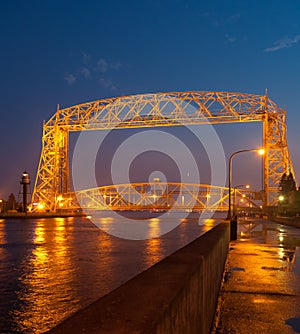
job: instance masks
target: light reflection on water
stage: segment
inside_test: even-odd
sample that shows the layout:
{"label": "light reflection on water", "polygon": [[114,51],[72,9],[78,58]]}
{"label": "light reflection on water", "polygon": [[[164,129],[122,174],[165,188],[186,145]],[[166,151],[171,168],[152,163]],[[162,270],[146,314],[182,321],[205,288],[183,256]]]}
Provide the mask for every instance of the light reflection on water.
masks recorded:
{"label": "light reflection on water", "polygon": [[278,257],[281,262],[281,266],[273,269],[285,271],[291,271],[300,275],[300,229],[295,227],[286,226],[261,220],[257,220],[255,221],[250,219],[248,220],[243,220],[239,221],[238,228],[241,241],[246,241],[250,238],[254,238],[259,242],[267,245],[271,245],[275,247]]}
{"label": "light reflection on water", "polygon": [[[97,299],[163,258],[218,224],[221,220],[210,220],[199,226],[197,219],[185,220],[174,230],[162,237],[144,240],[127,240],[108,235],[84,218],[57,218],[55,219],[9,220],[0,221],[0,332],[42,333],[51,328],[72,313]],[[159,218],[154,218],[149,222],[154,236],[162,223]],[[111,224],[111,220],[106,221]]]}
{"label": "light reflection on water", "polygon": [[[11,312],[12,318],[16,320],[16,326],[12,328],[17,331],[26,332],[29,328],[33,328],[37,332],[41,329],[40,326],[44,322],[43,326],[53,327],[66,311],[64,304],[68,303],[71,311],[76,309],[76,304],[79,301],[72,289],[73,271],[71,260],[70,247],[66,237],[66,227],[63,219],[53,219],[51,230],[46,226],[49,225],[46,220],[38,221],[34,228],[35,233],[33,239],[33,247],[31,255],[24,258],[21,265],[24,269],[19,281],[22,285],[21,289],[17,291],[18,302],[21,306]],[[72,231],[72,225],[71,223],[68,230]]]}

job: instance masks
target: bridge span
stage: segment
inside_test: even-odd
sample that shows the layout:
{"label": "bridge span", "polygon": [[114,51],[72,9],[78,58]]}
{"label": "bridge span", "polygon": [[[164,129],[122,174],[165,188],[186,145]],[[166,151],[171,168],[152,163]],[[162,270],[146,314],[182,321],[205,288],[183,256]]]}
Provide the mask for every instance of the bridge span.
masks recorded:
{"label": "bridge span", "polygon": [[[80,208],[84,210],[134,210],[149,210],[153,211],[170,210],[193,210],[197,211],[208,210],[213,210],[224,211],[228,210],[228,188],[203,184],[190,184],[175,182],[149,182],[145,183],[137,183],[103,186],[96,188],[81,190],[74,193],[69,193],[64,196],[61,195],[56,198],[56,206],[55,210],[59,209],[64,210],[70,209],[75,210]],[[234,205],[239,203],[239,206],[256,209],[260,207],[262,202],[260,193],[246,189],[233,189],[231,194],[234,201]]]}
{"label": "bridge span", "polygon": [[[126,128],[136,128],[166,126],[181,126],[195,124],[208,124],[252,122],[261,122],[263,126],[263,141],[265,150],[263,184],[264,182],[264,205],[274,205],[277,201],[277,194],[280,179],[283,173],[293,172],[286,136],[286,112],[269,99],[268,94],[264,96],[231,92],[175,92],[137,95],[105,99],[86,103],[59,110],[43,125],[42,148],[33,194],[33,203],[37,203],[47,211],[55,211],[57,207],[57,199],[61,197],[65,198],[70,193],[71,185],[69,166],[69,133],[73,131],[104,130]],[[198,206],[204,206],[199,201]],[[89,190],[85,194],[90,194]]]}

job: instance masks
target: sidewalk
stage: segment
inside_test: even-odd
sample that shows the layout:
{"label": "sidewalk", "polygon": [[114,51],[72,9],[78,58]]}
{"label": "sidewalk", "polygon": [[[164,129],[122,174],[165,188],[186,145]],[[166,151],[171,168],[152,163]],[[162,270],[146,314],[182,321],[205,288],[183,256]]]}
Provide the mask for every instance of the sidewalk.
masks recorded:
{"label": "sidewalk", "polygon": [[244,334],[249,333],[253,334],[260,333],[277,334],[290,333],[300,333],[300,228],[287,226],[263,220],[251,220],[238,221],[238,240],[231,243],[225,270],[224,281],[220,292],[215,327],[211,333],[217,334],[238,333]]}

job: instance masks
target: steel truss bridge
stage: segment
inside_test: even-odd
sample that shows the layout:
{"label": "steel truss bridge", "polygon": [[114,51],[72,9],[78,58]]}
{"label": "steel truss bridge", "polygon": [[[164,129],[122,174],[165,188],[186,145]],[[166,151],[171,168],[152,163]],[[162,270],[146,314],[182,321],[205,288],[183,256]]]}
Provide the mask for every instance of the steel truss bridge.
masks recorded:
{"label": "steel truss bridge", "polygon": [[[171,182],[153,182],[149,183],[135,183],[106,186],[83,190],[76,192],[76,199],[79,203],[81,208],[88,211],[95,210],[152,210],[191,210],[200,211],[204,209],[209,210],[213,210],[224,211],[228,209],[228,188],[202,184],[191,184]],[[236,204],[241,207],[256,209],[261,208],[261,198],[259,193],[245,189],[232,189],[232,196]],[[60,196],[58,199],[58,209],[74,208],[74,202],[75,198],[73,192],[64,197]]]}
{"label": "steel truss bridge", "polygon": [[[272,205],[276,203],[279,182],[283,172],[293,172],[292,162],[289,153],[286,135],[286,112],[269,99],[267,94],[263,96],[229,92],[173,92],[167,93],[146,94],[105,99],[86,103],[59,110],[43,125],[42,149],[33,193],[32,202],[37,204],[46,211],[55,211],[62,203],[61,198],[73,198],[74,194],[70,194],[69,151],[69,133],[73,131],[100,130],[107,130],[117,128],[134,128],[168,126],[177,126],[197,124],[208,124],[254,122],[261,122],[263,126],[263,141],[266,152],[264,159],[264,205]],[[83,191],[77,196],[89,195],[94,192]]]}

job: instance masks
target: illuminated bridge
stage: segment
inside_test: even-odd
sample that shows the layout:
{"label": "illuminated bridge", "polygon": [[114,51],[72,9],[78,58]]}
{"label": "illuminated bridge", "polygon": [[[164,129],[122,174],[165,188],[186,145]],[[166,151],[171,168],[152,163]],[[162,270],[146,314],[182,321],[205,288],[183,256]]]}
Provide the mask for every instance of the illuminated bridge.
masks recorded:
{"label": "illuminated bridge", "polygon": [[[276,203],[279,180],[284,172],[293,172],[286,135],[285,111],[276,105],[267,95],[263,96],[228,92],[174,92],[168,93],[147,94],[112,98],[90,102],[59,110],[43,125],[42,148],[34,189],[32,202],[37,204],[41,208],[50,211],[55,211],[58,207],[63,205],[61,198],[73,198],[75,194],[70,194],[69,151],[69,133],[73,131],[104,130],[119,128],[134,128],[168,126],[179,126],[195,124],[208,124],[254,122],[263,122],[263,140],[266,153],[264,159],[264,204],[271,205]],[[93,189],[79,192],[78,197],[88,196],[91,203],[102,205],[108,201],[107,197],[101,201],[101,195],[97,195]],[[107,189],[106,196],[111,196],[108,191],[120,190],[126,192],[126,186],[114,186]],[[171,205],[172,200],[168,193],[168,189],[161,201]],[[127,200],[122,201],[119,196],[115,196],[115,201],[119,203],[121,207]],[[140,195],[142,203],[147,203],[146,196],[142,197],[142,192],[137,191]],[[224,199],[220,199],[220,204],[225,205]],[[185,190],[189,192],[192,186]],[[196,199],[201,207],[200,200]]]}
{"label": "illuminated bridge", "polygon": [[[76,200],[73,193],[65,195],[65,197],[61,196],[57,199],[57,209],[76,208],[77,200],[81,208],[85,210],[147,210],[190,210],[201,211],[202,209],[223,211],[228,209],[228,188],[216,186],[200,184],[190,184],[170,182],[152,182],[150,183],[139,183],[123,184],[111,186],[104,186],[96,188],[83,190],[76,192]],[[261,199],[258,193],[245,189],[232,189],[232,195],[235,203],[248,208],[259,208],[261,204]]]}

